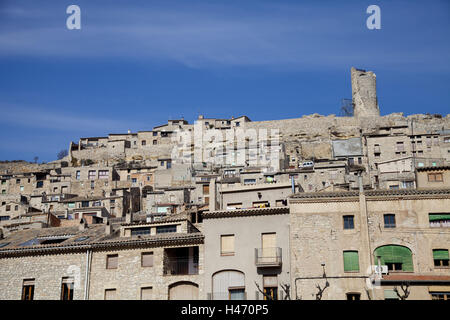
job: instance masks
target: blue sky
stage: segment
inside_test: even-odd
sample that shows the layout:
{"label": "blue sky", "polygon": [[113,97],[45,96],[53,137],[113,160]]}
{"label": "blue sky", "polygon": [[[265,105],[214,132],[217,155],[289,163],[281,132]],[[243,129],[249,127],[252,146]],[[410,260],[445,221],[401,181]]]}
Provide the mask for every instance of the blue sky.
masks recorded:
{"label": "blue sky", "polygon": [[[191,122],[200,114],[210,117],[226,117],[246,115],[253,121],[301,117],[306,114],[339,114],[341,98],[351,98],[350,73],[351,66],[374,71],[377,75],[378,96],[382,115],[394,112],[448,114],[450,102],[450,1],[362,1],[285,1],[279,0],[165,1],[108,1],[60,0],[46,1],[0,0],[0,153],[0,160],[21,159],[31,161],[35,155],[42,161],[54,161],[57,152],[80,137],[106,135],[110,133],[145,130],[182,116]],[[66,7],[76,3],[81,9],[81,30],[67,30],[66,25]],[[366,7],[375,3],[381,7],[381,30],[366,29]]]}

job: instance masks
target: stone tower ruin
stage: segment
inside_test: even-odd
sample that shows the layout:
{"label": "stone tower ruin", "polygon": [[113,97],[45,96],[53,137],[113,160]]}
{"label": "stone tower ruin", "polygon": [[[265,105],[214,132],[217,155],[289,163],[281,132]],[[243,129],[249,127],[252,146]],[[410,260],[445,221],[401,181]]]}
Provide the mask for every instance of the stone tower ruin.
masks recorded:
{"label": "stone tower ruin", "polygon": [[361,69],[357,69],[352,66],[351,71],[352,99],[354,110],[354,116],[358,118],[365,117],[380,116],[376,90],[376,75],[371,71],[366,71]]}

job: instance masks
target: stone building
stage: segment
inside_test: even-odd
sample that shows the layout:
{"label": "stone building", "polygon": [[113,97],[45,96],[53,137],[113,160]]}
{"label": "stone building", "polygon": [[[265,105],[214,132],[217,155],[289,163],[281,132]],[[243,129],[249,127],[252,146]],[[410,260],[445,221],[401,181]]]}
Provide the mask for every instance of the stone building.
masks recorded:
{"label": "stone building", "polygon": [[109,299],[194,299],[205,298],[202,279],[203,271],[203,236],[184,219],[171,221],[153,223],[147,231],[148,224],[140,225],[129,223],[116,229],[109,225],[82,225],[73,227],[62,227],[34,230],[19,231],[4,239],[0,239],[0,299],[73,300],[92,299],[96,300]]}
{"label": "stone building", "polygon": [[[311,193],[295,194],[289,199],[290,215],[291,283],[293,289],[292,296],[303,299],[316,299],[319,292],[317,285],[322,289],[329,284],[323,292],[322,299],[382,299],[399,298],[393,291],[396,286],[401,294],[400,285],[408,285],[410,292],[409,299],[427,300],[448,294],[450,283],[449,255],[450,231],[446,227],[450,220],[450,189],[434,189],[432,190],[381,190],[354,192]],[[380,264],[383,270],[381,275],[374,273],[374,267]]]}

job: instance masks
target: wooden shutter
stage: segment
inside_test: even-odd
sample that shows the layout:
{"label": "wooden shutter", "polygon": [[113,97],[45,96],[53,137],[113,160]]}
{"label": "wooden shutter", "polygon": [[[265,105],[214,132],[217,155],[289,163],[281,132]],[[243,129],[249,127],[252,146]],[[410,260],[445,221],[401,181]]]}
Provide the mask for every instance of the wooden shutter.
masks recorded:
{"label": "wooden shutter", "polygon": [[225,235],[221,236],[221,254],[229,254],[234,253],[234,235]]}
{"label": "wooden shutter", "polygon": [[107,258],[107,269],[116,269],[118,266],[118,255],[116,254],[114,255],[108,255]]}
{"label": "wooden shutter", "polygon": [[402,263],[402,271],[413,271],[413,267],[412,254],[409,248],[397,245],[388,245],[380,247],[375,250],[375,257],[380,256],[381,264],[390,263]]}
{"label": "wooden shutter", "polygon": [[141,288],[141,300],[152,300],[153,296],[153,291],[152,287],[144,287],[146,288]]}
{"label": "wooden shutter", "polygon": [[105,300],[117,300],[116,289],[106,289],[105,292],[105,297],[104,295]]}
{"label": "wooden shutter", "polygon": [[449,260],[449,251],[445,249],[436,249],[434,250],[433,251],[433,259],[436,260]]}
{"label": "wooden shutter", "polygon": [[195,285],[190,283],[183,283],[175,285],[169,289],[169,300],[197,300],[198,298],[198,286]]}
{"label": "wooden shutter", "polygon": [[344,251],[344,270],[345,272],[352,271],[359,271],[359,259],[358,252],[356,251]]}
{"label": "wooden shutter", "polygon": [[278,285],[277,276],[275,275],[271,276],[263,276],[263,286],[264,288],[269,287],[278,287]]}
{"label": "wooden shutter", "polygon": [[142,258],[141,263],[142,261],[142,267],[152,267],[153,265],[153,252],[144,252],[146,253],[142,253]]}

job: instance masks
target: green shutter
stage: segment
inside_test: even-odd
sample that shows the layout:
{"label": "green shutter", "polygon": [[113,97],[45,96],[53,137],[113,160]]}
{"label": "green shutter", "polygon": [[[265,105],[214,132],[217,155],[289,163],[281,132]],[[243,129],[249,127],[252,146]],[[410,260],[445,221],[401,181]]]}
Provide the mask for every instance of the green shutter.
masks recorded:
{"label": "green shutter", "polygon": [[433,259],[436,260],[449,260],[449,251],[445,249],[436,249],[434,250],[433,251]]}
{"label": "green shutter", "polygon": [[344,251],[343,255],[344,257],[344,270],[345,272],[352,271],[359,271],[359,261],[358,252],[356,251]]}
{"label": "green shutter", "polygon": [[397,245],[386,245],[388,246],[383,246],[376,249],[374,253],[375,259],[374,261],[377,262],[377,256],[381,256],[381,264],[383,265],[387,263],[403,263],[403,271],[413,271],[413,267],[412,254],[409,248]]}
{"label": "green shutter", "polygon": [[446,220],[450,220],[450,214],[446,214],[442,213],[443,214],[429,214],[429,219],[430,223],[431,221]]}

